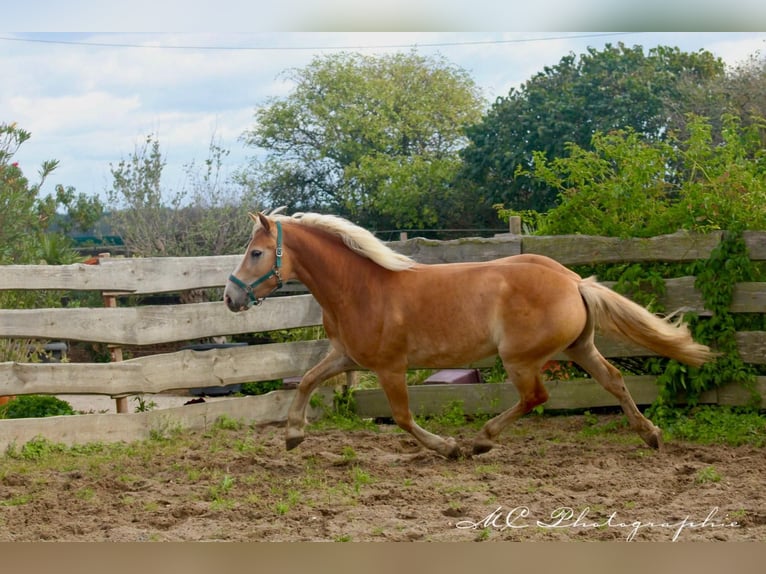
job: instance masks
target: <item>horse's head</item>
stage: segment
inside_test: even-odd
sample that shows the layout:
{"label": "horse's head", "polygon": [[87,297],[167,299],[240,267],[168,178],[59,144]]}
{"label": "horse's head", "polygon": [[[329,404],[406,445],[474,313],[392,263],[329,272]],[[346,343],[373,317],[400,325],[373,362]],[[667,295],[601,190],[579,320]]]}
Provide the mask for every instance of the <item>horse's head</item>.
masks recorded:
{"label": "horse's head", "polygon": [[224,301],[230,310],[236,312],[246,310],[253,304],[257,305],[268,295],[282,286],[282,234],[281,223],[272,220],[262,213],[256,215],[249,213],[250,217],[255,223],[252,235],[243,259],[230,276],[224,291]]}

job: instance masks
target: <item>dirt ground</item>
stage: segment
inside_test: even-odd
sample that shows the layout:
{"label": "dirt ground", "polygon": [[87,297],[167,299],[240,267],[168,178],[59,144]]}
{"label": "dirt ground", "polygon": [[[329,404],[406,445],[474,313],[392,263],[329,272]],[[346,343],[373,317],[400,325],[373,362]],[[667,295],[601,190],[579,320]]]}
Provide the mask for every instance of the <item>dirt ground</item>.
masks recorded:
{"label": "dirt ground", "polygon": [[[721,541],[766,540],[766,460],[763,448],[702,445],[671,441],[662,454],[648,449],[622,424],[620,416],[607,414],[594,419],[581,416],[529,416],[504,433],[494,451],[452,462],[419,449],[410,438],[387,424],[368,430],[309,429],[306,441],[293,451],[285,452],[282,427],[224,428],[116,447],[95,447],[31,458],[0,457],[0,541],[527,541],[560,540]],[[475,430],[467,427],[454,432],[466,451]]]}

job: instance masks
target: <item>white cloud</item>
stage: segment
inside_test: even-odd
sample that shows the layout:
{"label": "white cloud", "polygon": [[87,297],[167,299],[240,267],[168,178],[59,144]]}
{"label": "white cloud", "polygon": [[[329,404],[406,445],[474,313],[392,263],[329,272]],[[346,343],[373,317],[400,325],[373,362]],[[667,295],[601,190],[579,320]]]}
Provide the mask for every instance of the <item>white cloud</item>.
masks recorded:
{"label": "white cloud", "polygon": [[45,133],[58,134],[62,132],[76,132],[86,130],[95,130],[109,126],[118,127],[136,111],[141,107],[140,99],[136,96],[121,97],[114,94],[96,91],[73,95],[36,97],[32,96],[17,96],[9,98],[7,111],[23,128],[35,133]]}

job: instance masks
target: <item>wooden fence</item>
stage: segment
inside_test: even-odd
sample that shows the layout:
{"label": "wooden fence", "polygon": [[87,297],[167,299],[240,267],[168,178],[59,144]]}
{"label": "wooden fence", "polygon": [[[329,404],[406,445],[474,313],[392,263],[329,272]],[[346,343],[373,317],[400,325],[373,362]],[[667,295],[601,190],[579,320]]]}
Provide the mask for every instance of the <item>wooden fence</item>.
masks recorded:
{"label": "wooden fence", "polygon": [[[320,359],[328,348],[327,340],[245,346],[200,351],[188,350],[121,360],[120,347],[126,345],[143,346],[221,336],[321,325],[321,310],[311,295],[301,294],[269,298],[258,309],[232,314],[219,302],[127,307],[117,304],[121,296],[175,292],[221,286],[241,255],[213,257],[124,259],[103,258],[98,265],[13,265],[0,267],[0,290],[32,290],[45,289],[101,292],[105,307],[0,310],[0,338],[26,338],[107,343],[113,351],[111,363],[0,363],[0,395],[45,394],[102,394],[118,399],[118,411],[127,412],[126,396],[300,376]],[[580,236],[541,237],[514,235],[441,241],[418,238],[390,243],[391,247],[424,263],[488,260],[521,253],[549,255],[566,265],[654,261],[681,262],[707,258],[721,239],[721,233],[702,235],[679,233],[647,239],[622,239]],[[264,396],[247,397],[145,413],[7,420],[0,421],[0,448],[25,442],[38,435],[62,442],[137,439],[168,426],[206,428],[221,414],[256,422],[283,421],[292,391],[275,391]],[[496,413],[512,404],[517,396],[511,384],[480,384],[476,385],[424,385],[410,387],[413,411],[419,414],[438,413],[449,401],[462,400],[466,412]],[[613,397],[591,380],[549,382],[549,408],[590,408],[617,404]],[[663,303],[667,309],[687,308],[704,314],[704,303],[691,277],[667,280]],[[741,283],[735,287],[732,313],[766,313],[766,283]],[[766,332],[738,332],[737,341],[745,363],[766,364]],[[381,390],[356,390],[357,413],[366,417],[388,416],[389,409]],[[747,402],[751,396],[747,390],[731,384],[705,394],[703,402],[738,405]],[[650,404],[657,396],[653,377],[626,377],[626,382],[638,404]],[[611,339],[599,339],[598,346],[606,357],[647,356],[650,351]],[[766,261],[766,233],[754,232],[744,234],[751,260]],[[764,396],[766,379],[758,379],[758,391]],[[471,367],[489,366],[491,360]]]}

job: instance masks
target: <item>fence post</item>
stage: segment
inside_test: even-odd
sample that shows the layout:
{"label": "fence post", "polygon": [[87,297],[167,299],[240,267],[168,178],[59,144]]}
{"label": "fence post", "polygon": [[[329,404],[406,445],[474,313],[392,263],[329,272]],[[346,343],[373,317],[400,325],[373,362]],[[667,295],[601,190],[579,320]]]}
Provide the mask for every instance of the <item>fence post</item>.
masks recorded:
{"label": "fence post", "polygon": [[[107,346],[110,352],[111,362],[119,362],[123,360],[123,354],[122,349],[119,345],[108,344]],[[116,292],[102,292],[102,295],[104,306],[108,308],[116,308],[117,306]],[[116,413],[128,413],[128,396],[113,396],[116,402]],[[97,256],[101,259],[110,257],[110,253],[101,253]]]}
{"label": "fence post", "polygon": [[522,230],[521,221],[521,216],[509,216],[509,233],[515,235],[521,235]]}

